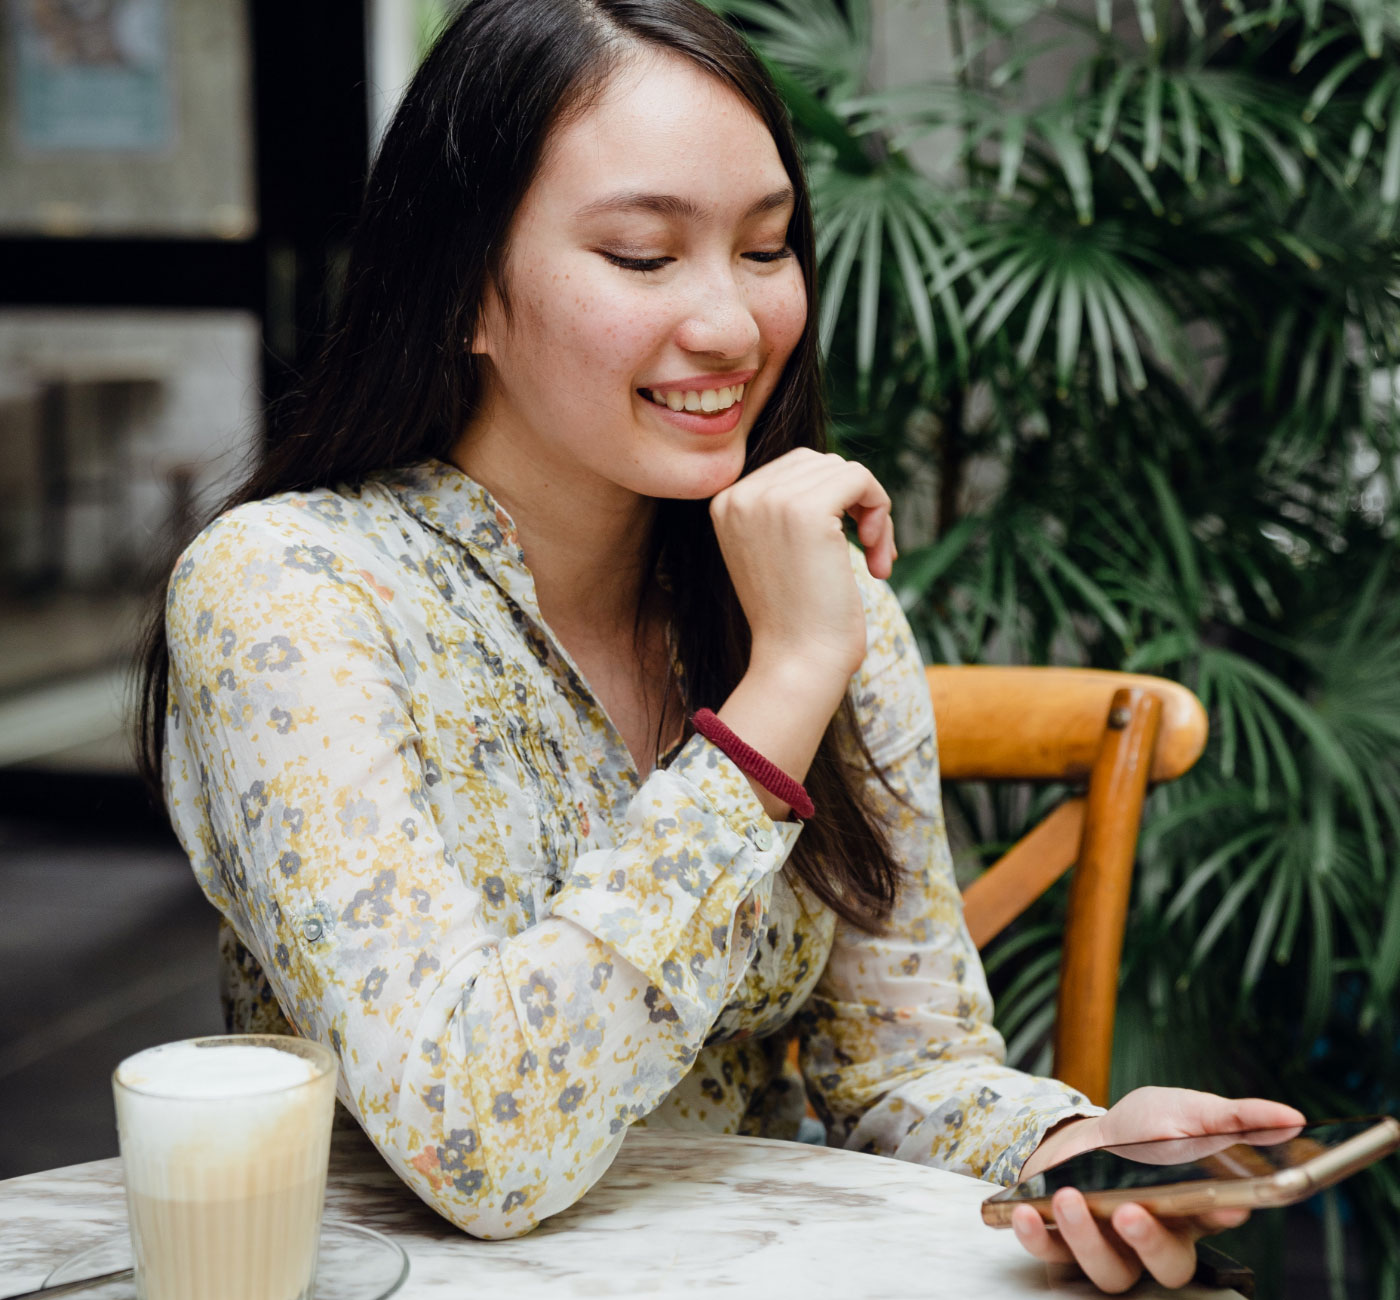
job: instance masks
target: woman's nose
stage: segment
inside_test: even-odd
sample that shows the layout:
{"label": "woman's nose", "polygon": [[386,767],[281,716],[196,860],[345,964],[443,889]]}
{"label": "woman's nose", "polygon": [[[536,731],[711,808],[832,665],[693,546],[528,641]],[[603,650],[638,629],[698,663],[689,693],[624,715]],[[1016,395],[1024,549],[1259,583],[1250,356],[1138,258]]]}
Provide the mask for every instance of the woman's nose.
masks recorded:
{"label": "woman's nose", "polygon": [[731,357],[752,353],[760,338],[760,329],[746,298],[730,272],[707,277],[697,288],[688,310],[677,331],[677,342],[685,351]]}

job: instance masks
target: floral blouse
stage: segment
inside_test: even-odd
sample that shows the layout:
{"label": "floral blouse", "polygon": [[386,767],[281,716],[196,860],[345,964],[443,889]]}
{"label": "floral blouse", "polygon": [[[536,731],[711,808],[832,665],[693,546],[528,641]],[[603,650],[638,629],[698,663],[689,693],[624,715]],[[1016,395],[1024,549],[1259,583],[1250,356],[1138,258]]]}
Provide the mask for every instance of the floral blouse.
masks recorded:
{"label": "floral blouse", "polygon": [[[983,972],[964,925],[942,821],[933,717],[917,650],[897,600],[852,551],[867,616],[869,654],[852,684],[864,738],[907,806],[870,781],[907,881],[885,938],[842,923],[783,868],[801,826],[771,821],[738,768],[703,736],[691,736],[642,782],[621,737],[542,618],[513,523],[482,487],[445,462],[374,475],[360,488],[282,495],[223,514],[185,552],[169,584],[167,618],[171,661],[165,778],[168,810],[204,891],[226,919],[226,985],[234,1029],[289,1029],[330,1044],[341,1060],[340,1097],[403,1179],[432,1207],[477,1237],[516,1237],[581,1198],[608,1168],[631,1124],[793,1138],[809,1095],[828,1128],[828,1142],[1010,1183],[1047,1130],[1070,1116],[1100,1113],[1067,1086],[1006,1068]],[[786,1058],[796,1034],[802,1077]]]}

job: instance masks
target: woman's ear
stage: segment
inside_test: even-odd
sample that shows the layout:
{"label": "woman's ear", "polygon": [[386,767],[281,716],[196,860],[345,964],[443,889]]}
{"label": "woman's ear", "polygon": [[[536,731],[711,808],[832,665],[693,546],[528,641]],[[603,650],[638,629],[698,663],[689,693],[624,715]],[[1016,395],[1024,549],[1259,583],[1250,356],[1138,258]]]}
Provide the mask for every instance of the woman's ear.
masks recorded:
{"label": "woman's ear", "polygon": [[484,287],[473,333],[464,341],[470,354],[491,356],[501,332],[503,314],[500,299],[494,284],[489,279]]}

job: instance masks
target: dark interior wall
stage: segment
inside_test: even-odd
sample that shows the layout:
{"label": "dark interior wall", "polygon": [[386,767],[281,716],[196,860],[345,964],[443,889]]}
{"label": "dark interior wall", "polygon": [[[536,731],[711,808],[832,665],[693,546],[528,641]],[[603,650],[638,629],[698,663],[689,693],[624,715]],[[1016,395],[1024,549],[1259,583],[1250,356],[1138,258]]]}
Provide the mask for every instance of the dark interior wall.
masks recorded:
{"label": "dark interior wall", "polygon": [[[217,993],[214,911],[202,897],[163,814],[132,774],[6,768],[0,772],[0,979],[12,993],[0,1018],[0,1103],[14,1119],[0,1134],[0,1177],[117,1154],[108,1073],[121,1058],[144,1046],[222,1030]],[[249,0],[257,234],[248,241],[0,238],[0,306],[121,308],[232,309],[253,313],[262,323],[262,390],[265,401],[279,397],[316,342],[329,272],[341,253],[361,192],[368,147],[364,0]]]}

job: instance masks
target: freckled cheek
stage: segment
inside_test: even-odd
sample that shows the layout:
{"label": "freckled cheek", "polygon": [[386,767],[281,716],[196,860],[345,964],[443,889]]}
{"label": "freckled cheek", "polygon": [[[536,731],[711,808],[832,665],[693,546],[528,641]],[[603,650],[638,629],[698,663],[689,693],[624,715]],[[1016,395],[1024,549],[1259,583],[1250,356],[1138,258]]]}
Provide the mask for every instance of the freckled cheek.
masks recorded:
{"label": "freckled cheek", "polygon": [[532,305],[540,328],[540,350],[550,356],[552,365],[596,380],[601,376],[616,373],[629,375],[656,350],[658,338],[665,338],[671,322],[653,301],[618,292],[615,287],[606,285],[592,287],[575,277],[573,282]]}
{"label": "freckled cheek", "polygon": [[770,354],[785,356],[794,348],[802,333],[806,321],[807,309],[805,289],[801,280],[794,278],[790,283],[777,285],[759,301],[753,302],[753,311]]}

